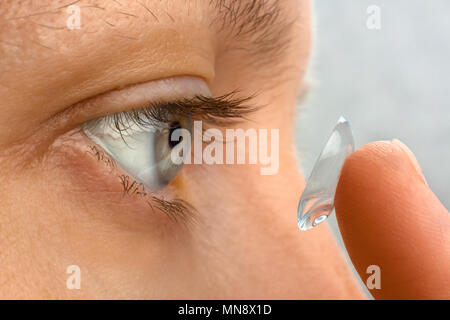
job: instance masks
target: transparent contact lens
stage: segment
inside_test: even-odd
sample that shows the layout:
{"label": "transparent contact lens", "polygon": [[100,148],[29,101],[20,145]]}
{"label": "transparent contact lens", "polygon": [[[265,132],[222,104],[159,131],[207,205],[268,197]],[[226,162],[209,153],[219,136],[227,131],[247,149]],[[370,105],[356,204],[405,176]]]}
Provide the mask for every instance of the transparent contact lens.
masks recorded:
{"label": "transparent contact lens", "polygon": [[341,116],[332,132],[330,137],[322,151],[314,166],[298,205],[297,214],[298,226],[300,230],[308,230],[318,225],[326,220],[333,210],[334,206],[334,197],[341,169],[346,159],[354,150],[354,138],[348,121]]}

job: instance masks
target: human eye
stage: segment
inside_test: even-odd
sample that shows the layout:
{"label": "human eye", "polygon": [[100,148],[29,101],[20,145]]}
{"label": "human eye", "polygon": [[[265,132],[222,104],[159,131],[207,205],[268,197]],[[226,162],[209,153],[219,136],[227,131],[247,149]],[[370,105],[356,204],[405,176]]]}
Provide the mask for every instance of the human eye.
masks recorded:
{"label": "human eye", "polygon": [[[236,91],[213,97],[203,79],[184,77],[156,80],[146,87],[143,94],[139,84],[135,87],[121,89],[87,103],[82,104],[80,108],[89,108],[91,113],[98,108],[104,109],[99,116],[90,117],[80,123],[80,130],[88,140],[90,151],[97,159],[114,165],[108,175],[117,177],[116,181],[122,185],[124,194],[139,195],[152,207],[168,213],[170,217],[185,216],[188,211],[195,211],[195,207],[189,203],[189,199],[185,199],[186,190],[179,190],[186,185],[173,182],[183,169],[185,159],[193,157],[190,150],[191,142],[196,134],[202,135],[203,131],[196,133],[193,124],[200,120],[205,131],[208,127],[224,128],[235,124],[257,109],[251,102],[252,96],[243,97]],[[71,111],[80,114],[87,112]]]}
{"label": "human eye", "polygon": [[[164,188],[173,180],[181,169],[183,161],[173,161],[172,153],[179,144],[183,144],[183,148],[178,148],[181,157],[186,157],[190,147],[190,139],[192,131],[192,118],[190,114],[178,114],[170,111],[170,103],[151,105],[139,110],[126,111],[88,121],[82,125],[82,129],[90,139],[105,150],[116,162],[124,170],[150,190],[156,191]],[[175,133],[182,133],[176,140]]]}

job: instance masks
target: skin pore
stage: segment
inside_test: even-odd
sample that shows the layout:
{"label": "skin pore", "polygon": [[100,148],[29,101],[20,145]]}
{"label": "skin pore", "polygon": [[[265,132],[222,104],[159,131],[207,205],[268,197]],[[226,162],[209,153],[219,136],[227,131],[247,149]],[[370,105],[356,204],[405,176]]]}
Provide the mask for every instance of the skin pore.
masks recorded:
{"label": "skin pore", "polygon": [[[293,115],[310,51],[310,8],[307,0],[240,1],[238,6],[227,0],[117,1],[4,1],[0,2],[0,108],[3,114],[0,123],[0,298],[257,298],[362,298],[361,292],[329,230],[325,225],[304,233],[298,231],[296,223],[296,206],[305,183],[298,169],[293,132]],[[259,165],[186,165],[171,184],[157,195],[165,199],[181,198],[195,208],[195,219],[179,217],[176,222],[159,209],[151,210],[147,201],[137,194],[125,195],[120,177],[127,173],[113,164],[79,128],[86,121],[147,104],[145,94],[132,95],[129,89],[134,85],[152,85],[158,80],[172,78],[176,81],[186,76],[196,78],[207,84],[213,98],[238,90],[238,97],[254,96],[250,103],[261,107],[235,126],[245,129],[252,128],[279,129],[279,171],[276,175],[261,176]],[[70,290],[66,288],[67,268],[71,265],[79,265],[82,274],[80,290]],[[72,3],[81,8],[81,29],[70,30],[65,24],[70,14],[65,10]],[[178,98],[195,94],[181,89],[174,94]],[[149,204],[158,206],[154,199]]]}

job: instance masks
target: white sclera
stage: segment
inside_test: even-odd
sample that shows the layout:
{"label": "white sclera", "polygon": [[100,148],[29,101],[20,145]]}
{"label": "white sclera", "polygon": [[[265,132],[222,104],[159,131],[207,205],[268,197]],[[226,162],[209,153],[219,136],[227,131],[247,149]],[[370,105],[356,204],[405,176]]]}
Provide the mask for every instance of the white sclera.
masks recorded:
{"label": "white sclera", "polygon": [[[84,131],[90,138],[94,142],[104,149],[117,162],[121,168],[146,187],[153,191],[159,190],[163,188],[174,179],[182,167],[183,156],[180,163],[175,164],[172,160],[171,154],[172,150],[169,146],[169,140],[170,134],[169,125],[164,123],[157,125],[155,120],[155,126],[141,126],[126,118],[122,120],[123,125],[126,129],[120,132],[110,124],[111,121],[104,118],[96,121],[90,125],[85,125]],[[191,132],[191,118],[181,120],[187,129],[184,130]],[[190,139],[185,139],[183,143],[187,145],[186,150],[190,150]],[[180,141],[179,138],[171,141]],[[185,157],[190,153],[186,152]]]}
{"label": "white sclera", "polygon": [[307,183],[298,205],[297,216],[298,226],[300,230],[307,230],[316,226],[326,220],[333,210],[334,206],[334,197],[341,169],[346,159],[354,150],[354,138],[348,121],[341,116],[330,137],[315,164]]}

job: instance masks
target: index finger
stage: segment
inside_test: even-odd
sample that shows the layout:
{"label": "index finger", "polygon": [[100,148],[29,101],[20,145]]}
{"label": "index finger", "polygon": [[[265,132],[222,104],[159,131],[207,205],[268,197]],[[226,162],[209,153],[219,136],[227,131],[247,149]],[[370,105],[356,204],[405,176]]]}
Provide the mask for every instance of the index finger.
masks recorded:
{"label": "index finger", "polygon": [[450,299],[450,214],[429,188],[418,170],[418,165],[413,155],[405,145],[397,140],[390,142],[377,142],[369,144],[355,151],[347,160],[341,172],[341,176],[337,189],[335,200],[337,218],[343,238],[351,259],[362,279],[366,282],[372,273],[379,267],[379,284],[370,291],[376,299]]}

